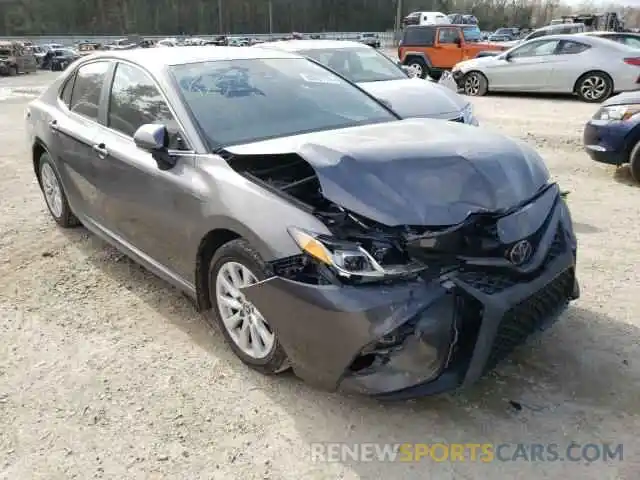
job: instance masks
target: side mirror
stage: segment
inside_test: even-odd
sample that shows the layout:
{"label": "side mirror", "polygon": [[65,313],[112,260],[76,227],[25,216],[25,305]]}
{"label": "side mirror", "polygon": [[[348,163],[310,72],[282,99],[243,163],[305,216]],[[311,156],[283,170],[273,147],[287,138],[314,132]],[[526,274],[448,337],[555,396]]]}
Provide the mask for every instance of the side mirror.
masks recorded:
{"label": "side mirror", "polygon": [[508,54],[503,54],[501,58],[502,59],[508,62],[512,61],[511,60],[511,56]]}
{"label": "side mirror", "polygon": [[409,76],[411,76],[411,69],[406,65],[399,65],[402,70]]}
{"label": "side mirror", "polygon": [[161,170],[167,170],[175,166],[176,160],[168,152],[169,138],[169,134],[165,125],[157,124],[144,124],[137,129],[133,137],[135,145],[141,149],[150,152]]}

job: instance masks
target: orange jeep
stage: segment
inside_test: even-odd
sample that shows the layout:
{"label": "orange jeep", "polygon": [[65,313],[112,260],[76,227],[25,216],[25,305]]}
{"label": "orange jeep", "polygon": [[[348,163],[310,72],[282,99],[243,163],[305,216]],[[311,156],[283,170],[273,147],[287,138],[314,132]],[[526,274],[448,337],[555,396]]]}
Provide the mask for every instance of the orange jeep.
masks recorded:
{"label": "orange jeep", "polygon": [[401,63],[407,66],[412,75],[424,78],[428,75],[436,79],[441,75],[443,71],[452,69],[456,64],[464,60],[475,58],[480,52],[505,50],[509,48],[501,44],[481,42],[481,33],[477,25],[461,25],[442,24],[438,25],[431,25],[409,26],[404,29],[398,50],[398,57]]}

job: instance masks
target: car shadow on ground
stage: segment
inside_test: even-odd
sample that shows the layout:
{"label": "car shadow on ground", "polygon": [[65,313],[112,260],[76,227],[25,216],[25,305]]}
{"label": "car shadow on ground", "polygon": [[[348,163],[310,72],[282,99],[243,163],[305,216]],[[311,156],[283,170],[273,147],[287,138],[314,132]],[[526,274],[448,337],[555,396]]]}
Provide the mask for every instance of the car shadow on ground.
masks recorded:
{"label": "car shadow on ground", "polygon": [[540,93],[534,92],[493,92],[489,91],[486,95],[497,98],[499,97],[510,98],[527,98],[545,100],[563,100],[580,103],[585,103],[575,95],[565,94]]}
{"label": "car shadow on ground", "polygon": [[638,182],[632,177],[631,172],[629,165],[625,165],[618,167],[614,170],[613,177],[615,181],[621,184],[636,188],[640,187],[640,183]]}
{"label": "car shadow on ground", "polygon": [[[561,441],[569,430],[578,439],[593,440],[600,431],[607,432],[608,423],[619,423],[638,414],[637,393],[640,389],[640,362],[637,346],[640,341],[640,328],[582,306],[578,300],[553,328],[532,338],[497,369],[472,387],[452,393],[408,401],[383,403],[370,398],[316,390],[289,373],[275,377],[266,377],[254,372],[247,374],[247,390],[259,389],[286,410],[300,436],[310,445],[316,442],[343,442],[349,445],[364,443],[457,443]],[[157,322],[168,322],[188,334],[203,350],[203,355],[212,355],[235,370],[246,367],[234,356],[217,329],[211,328],[190,300],[166,283],[82,228],[63,232],[73,244],[86,255],[87,260],[129,291],[157,313]],[[342,465],[364,478],[396,478],[398,465],[348,460]],[[415,478],[425,478],[421,471],[415,471]],[[507,437],[521,431],[518,438]]]}

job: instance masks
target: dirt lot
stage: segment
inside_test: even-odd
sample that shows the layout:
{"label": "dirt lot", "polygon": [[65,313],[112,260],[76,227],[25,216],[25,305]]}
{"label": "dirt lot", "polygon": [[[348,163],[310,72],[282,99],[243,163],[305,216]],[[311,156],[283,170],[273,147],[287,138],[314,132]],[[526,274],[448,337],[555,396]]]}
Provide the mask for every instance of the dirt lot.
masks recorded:
{"label": "dirt lot", "polygon": [[[640,227],[640,189],[630,182],[628,172],[592,163],[581,149],[581,128],[596,107],[568,99],[492,96],[473,100],[482,125],[526,141],[541,151],[555,177],[568,189],[580,243],[579,262],[582,296],[558,325],[520,350],[493,375],[466,392],[386,406],[371,400],[316,391],[290,376],[268,379],[245,368],[181,295],[84,230],[61,231],[50,218],[34,178],[23,126],[25,101],[52,78],[49,72],[11,79],[0,79],[0,236],[0,478],[13,480],[83,478],[198,479],[221,478],[263,479],[342,478],[421,479],[550,478],[613,479],[640,478],[640,352]],[[624,462],[423,462],[415,464],[356,462],[312,463],[308,449],[311,442],[556,443],[565,446],[573,441],[583,445],[603,442],[624,443]]]}

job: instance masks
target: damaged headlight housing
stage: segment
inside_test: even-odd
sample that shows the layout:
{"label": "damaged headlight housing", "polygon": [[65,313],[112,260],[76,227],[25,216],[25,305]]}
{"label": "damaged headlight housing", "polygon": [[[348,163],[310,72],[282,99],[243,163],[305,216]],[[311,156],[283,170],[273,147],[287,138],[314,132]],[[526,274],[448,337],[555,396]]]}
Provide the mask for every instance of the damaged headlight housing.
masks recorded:
{"label": "damaged headlight housing", "polygon": [[474,114],[473,104],[469,103],[462,110],[462,114],[464,121],[464,123],[476,126],[478,126],[478,122]]}
{"label": "damaged headlight housing", "polygon": [[337,275],[345,278],[360,277],[374,280],[408,275],[418,273],[426,268],[423,264],[410,262],[405,264],[389,266],[380,264],[371,253],[356,242],[345,241],[303,230],[296,227],[289,227],[288,232],[302,251],[319,262],[332,268]]}

